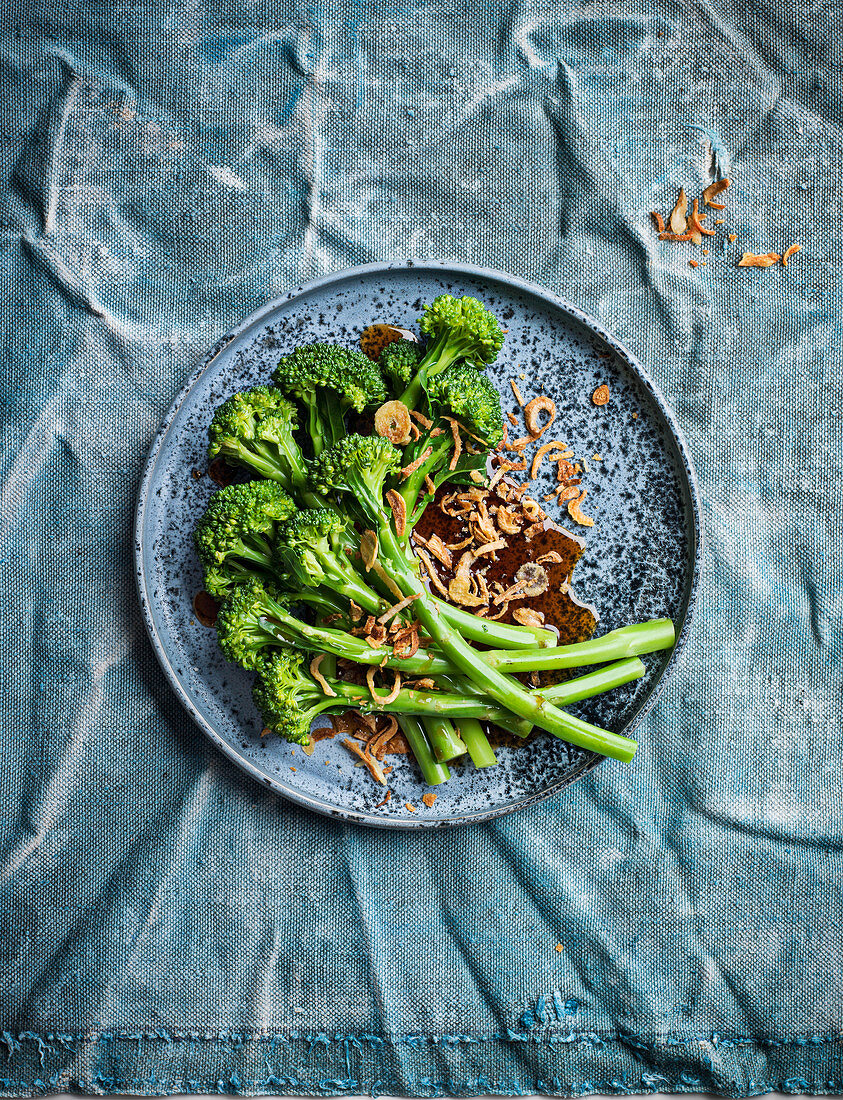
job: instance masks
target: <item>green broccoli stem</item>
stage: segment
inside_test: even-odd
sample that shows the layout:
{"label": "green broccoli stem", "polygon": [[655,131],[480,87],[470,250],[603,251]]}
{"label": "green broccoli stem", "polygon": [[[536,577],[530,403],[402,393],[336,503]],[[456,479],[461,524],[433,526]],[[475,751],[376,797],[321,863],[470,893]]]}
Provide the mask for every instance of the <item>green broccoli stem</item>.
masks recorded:
{"label": "green broccoli stem", "polygon": [[[577,668],[670,648],[675,636],[671,619],[661,619],[621,628],[602,637],[585,642],[548,649],[515,652],[491,650],[482,652],[482,659],[494,669],[510,674],[522,672]],[[262,620],[263,628],[282,645],[294,644],[301,648],[330,652],[361,664],[381,664],[386,655],[386,667],[396,668],[409,675],[424,677],[460,676],[452,661],[435,650],[419,649],[412,658],[400,658],[383,649],[374,650],[363,640],[341,630],[313,627],[280,610]],[[294,597],[311,603],[311,594],[306,590]],[[473,657],[481,656],[477,651],[471,650]],[[329,606],[324,597],[320,597],[324,606]]]}
{"label": "green broccoli stem", "polygon": [[502,717],[506,721],[507,711],[489,696],[454,694],[436,691],[427,692],[414,689],[402,690],[392,702],[384,702],[385,696],[370,693],[367,687],[341,680],[325,680],[335,695],[327,699],[328,706],[335,710],[338,699],[365,713],[410,714],[423,718],[427,716],[454,719],[474,718],[497,724]]}
{"label": "green broccoli stem", "polygon": [[457,734],[453,723],[449,718],[428,716],[422,720],[429,744],[436,759],[442,763],[464,755],[467,750],[467,746]]}
{"label": "green broccoli stem", "polygon": [[463,357],[467,349],[462,341],[452,338],[451,333],[446,333],[428,347],[416,370],[416,375],[400,397],[401,401],[411,410],[415,409],[424,391],[427,378],[439,374],[454,362]]}
{"label": "green broccoli stem", "polygon": [[[542,689],[541,694],[553,704],[562,707],[607,692],[639,678],[645,674],[646,668],[638,657],[632,657],[615,662],[585,675]],[[528,736],[531,731],[531,727],[525,730],[521,729],[511,731],[522,737]]]}
{"label": "green broccoli stem", "polygon": [[619,760],[628,761],[634,756],[637,746],[634,741],[601,729],[564,712],[546,701],[541,695],[532,695],[485,661],[482,654],[472,649],[446,621],[436,606],[426,596],[418,579],[411,574],[401,547],[387,518],[380,525],[380,541],[385,553],[403,572],[398,582],[407,596],[418,594],[414,608],[417,617],[426,631],[458,669],[505,709],[525,718],[563,740]]}
{"label": "green broccoli stem", "polygon": [[437,761],[434,757],[425,735],[425,731],[417,716],[398,714],[396,719],[402,732],[406,738],[427,785],[432,786],[438,785],[450,779],[450,772],[446,765]]}
{"label": "green broccoli stem", "polygon": [[[459,721],[459,734],[465,745],[473,764],[477,769],[496,765],[497,758],[478,719],[466,718]],[[437,683],[452,690],[459,690],[461,686],[461,679],[442,676],[437,679]]]}

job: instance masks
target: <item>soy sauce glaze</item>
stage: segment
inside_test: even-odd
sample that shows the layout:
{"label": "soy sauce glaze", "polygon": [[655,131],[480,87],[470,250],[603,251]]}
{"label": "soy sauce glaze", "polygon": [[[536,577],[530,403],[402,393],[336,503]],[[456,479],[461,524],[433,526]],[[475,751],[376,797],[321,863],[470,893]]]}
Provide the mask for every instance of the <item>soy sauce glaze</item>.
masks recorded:
{"label": "soy sauce glaze", "polygon": [[383,348],[393,341],[403,340],[418,343],[418,338],[410,331],[395,325],[383,323],[378,323],[367,326],[360,335],[359,342],[361,350],[370,360],[377,361]]}

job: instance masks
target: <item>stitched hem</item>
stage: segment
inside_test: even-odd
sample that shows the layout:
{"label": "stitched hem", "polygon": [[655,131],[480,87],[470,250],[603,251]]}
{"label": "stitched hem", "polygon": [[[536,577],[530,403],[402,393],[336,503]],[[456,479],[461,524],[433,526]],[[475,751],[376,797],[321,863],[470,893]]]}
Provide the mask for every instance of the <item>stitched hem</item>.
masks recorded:
{"label": "stitched hem", "polygon": [[843,1037],[838,1035],[761,1038],[718,1035],[644,1041],[631,1035],[597,1036],[592,1033],[485,1037],[412,1035],[396,1037],[298,1032],[220,1033],[188,1032],[176,1034],[163,1030],[122,1032],[1,1032],[0,1042],[7,1050],[7,1064],[0,1069],[0,1096],[26,1096],[65,1092],[99,1095],[128,1094],[155,1096],[175,1093],[318,1096],[352,1094],[422,1096],[519,1095],[538,1093],[570,1097],[598,1094],[701,1093],[740,1098],[775,1091],[816,1095],[843,1093]]}

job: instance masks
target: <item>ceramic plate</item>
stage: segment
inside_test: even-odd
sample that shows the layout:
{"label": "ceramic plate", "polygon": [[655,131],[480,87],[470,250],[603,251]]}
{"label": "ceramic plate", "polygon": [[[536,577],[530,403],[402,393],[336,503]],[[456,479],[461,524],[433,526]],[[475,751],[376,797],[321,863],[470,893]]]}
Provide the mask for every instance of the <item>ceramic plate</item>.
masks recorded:
{"label": "ceramic plate", "polygon": [[[178,396],[153,444],[141,484],[136,526],[136,563],[140,599],[153,647],[177,695],[201,729],[233,762],[281,795],[318,812],[369,825],[414,828],[482,821],[536,802],[581,777],[602,758],[572,748],[550,736],[538,737],[528,748],[500,749],[498,767],[480,771],[458,764],[430,809],[420,799],[426,788],[410,758],[390,756],[392,799],[378,808],[383,793],[336,739],[320,741],[312,757],[275,738],[260,739],[261,722],[250,698],[251,675],[225,663],[217,649],[214,631],[200,625],[192,610],[192,597],[201,587],[201,572],[192,547],[191,530],[215,487],[208,477],[194,478],[193,470],[205,471],[206,429],[215,408],[231,393],[267,380],[280,355],[300,343],[318,339],[355,344],[364,326],[380,320],[414,328],[423,305],[441,292],[479,296],[509,330],[503,350],[489,372],[502,394],[505,410],[516,406],[507,380],[521,375],[524,394],[547,393],[558,403],[558,433],[582,456],[603,455],[588,465],[588,509],[598,520],[592,529],[577,528],[586,545],[572,586],[580,598],[596,606],[600,632],[653,617],[671,616],[677,624],[678,642],[673,653],[646,656],[646,678],[572,709],[582,717],[630,736],[655,701],[686,639],[694,600],[699,550],[698,503],[692,466],[675,418],[639,364],[594,321],[545,290],[500,273],[467,266],[409,262],[361,267],[313,282],[264,307],[218,345]],[[610,386],[611,401],[598,409],[590,396],[602,382]],[[659,751],[645,743],[639,752]],[[555,517],[572,528],[566,515]]]}

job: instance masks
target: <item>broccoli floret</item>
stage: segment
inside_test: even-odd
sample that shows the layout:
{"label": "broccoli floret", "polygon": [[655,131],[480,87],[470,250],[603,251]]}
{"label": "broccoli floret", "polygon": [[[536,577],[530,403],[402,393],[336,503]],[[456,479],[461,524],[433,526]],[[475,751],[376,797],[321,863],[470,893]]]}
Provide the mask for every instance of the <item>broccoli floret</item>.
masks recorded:
{"label": "broccoli floret", "polygon": [[309,419],[308,427],[316,455],[344,434],[343,415],[349,407],[360,413],[366,406],[381,404],[388,397],[379,366],[362,353],[337,345],[313,343],[299,347],[281,359],[272,377],[279,390],[300,400],[307,408]]}
{"label": "broccoli floret", "polygon": [[263,619],[275,616],[281,619],[286,617],[288,599],[281,597],[254,576],[230,590],[218,612],[216,626],[219,646],[227,660],[249,670],[259,669],[265,659],[267,650],[279,646],[279,639],[266,631],[262,623]]}
{"label": "broccoli floret", "polygon": [[492,449],[500,443],[503,437],[503,425],[500,395],[486,375],[466,363],[458,363],[428,380],[428,392],[432,407],[435,411],[453,416],[470,432],[479,438],[487,448]]}
{"label": "broccoli floret", "polygon": [[397,393],[402,393],[412,380],[415,375],[424,352],[420,345],[406,340],[396,340],[387,344],[380,353],[379,364],[383,374],[390,382]]}
{"label": "broccoli floret", "polygon": [[261,664],[253,689],[253,698],[262,715],[266,727],[288,742],[302,744],[308,743],[312,722],[324,711],[337,708],[339,699],[325,695],[321,687],[306,673],[305,656],[292,650],[275,650]]}
{"label": "broccoli floret", "polygon": [[325,583],[326,578],[335,578],[343,574],[342,547],[347,544],[347,521],[337,513],[322,509],[313,509],[299,512],[280,528],[274,552],[275,566],[280,576],[294,580],[296,584],[312,587]]}
{"label": "broccoli floret", "polygon": [[502,345],[504,335],[496,318],[474,297],[457,298],[446,294],[437,297],[425,310],[419,321],[419,328],[429,338],[424,356],[418,364],[417,373],[400,398],[411,408],[415,407],[430,379],[446,370],[451,364],[461,360],[474,364],[487,364],[494,361]]}
{"label": "broccoli floret", "polygon": [[226,487],[215,493],[195,529],[194,540],[197,553],[205,569],[205,587],[213,595],[220,596],[233,584],[252,571],[264,572],[272,569],[272,549],[277,525],[290,518],[295,513],[295,505],[283,488],[275,481],[256,481]]}
{"label": "broccoli floret", "polygon": [[297,429],[297,412],[295,406],[276,389],[264,385],[232,395],[218,408],[209,427],[209,459],[220,456],[233,463],[252,469],[262,476],[278,482],[286,488],[293,488],[303,484],[306,477],[304,460],[292,433]]}
{"label": "broccoli floret", "polygon": [[504,335],[496,318],[477,299],[467,296],[458,298],[445,294],[437,297],[425,310],[419,321],[419,328],[430,340],[424,359],[429,374],[434,373],[430,368],[435,364],[437,374],[458,359],[466,359],[471,362],[488,364],[494,361],[503,344]]}
{"label": "broccoli floret", "polygon": [[389,475],[398,471],[401,466],[401,452],[386,439],[378,436],[348,435],[326,450],[312,463],[310,471],[311,485],[316,491],[326,495],[332,492],[350,494],[360,507],[367,518],[379,523],[384,515],[383,493],[385,481]]}

